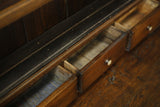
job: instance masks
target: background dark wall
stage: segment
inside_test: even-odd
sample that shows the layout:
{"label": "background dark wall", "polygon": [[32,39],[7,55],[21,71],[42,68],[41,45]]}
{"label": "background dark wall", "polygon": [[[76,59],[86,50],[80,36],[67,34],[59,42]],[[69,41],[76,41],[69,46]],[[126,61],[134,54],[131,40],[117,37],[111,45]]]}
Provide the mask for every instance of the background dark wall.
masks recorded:
{"label": "background dark wall", "polygon": [[25,44],[26,42],[25,38],[25,34],[23,26],[23,22],[22,20],[18,20],[18,21],[0,30],[0,58],[2,58],[12,52],[16,49]]}
{"label": "background dark wall", "polygon": [[68,1],[68,6],[69,16],[73,15],[75,13],[86,6],[95,1],[93,0],[68,0],[67,3]]}
{"label": "background dark wall", "polygon": [[0,0],[0,11],[15,3],[16,3],[21,0]]}
{"label": "background dark wall", "polygon": [[[28,42],[34,39],[40,35],[53,26],[67,18],[94,1],[95,0],[53,0],[53,1],[47,4],[33,12],[24,17],[17,21],[9,25],[2,29],[0,29],[0,48],[1,50],[0,55],[0,59],[1,59],[6,56],[15,51],[15,50],[23,45]],[[0,0],[0,11],[5,8],[21,0]]]}

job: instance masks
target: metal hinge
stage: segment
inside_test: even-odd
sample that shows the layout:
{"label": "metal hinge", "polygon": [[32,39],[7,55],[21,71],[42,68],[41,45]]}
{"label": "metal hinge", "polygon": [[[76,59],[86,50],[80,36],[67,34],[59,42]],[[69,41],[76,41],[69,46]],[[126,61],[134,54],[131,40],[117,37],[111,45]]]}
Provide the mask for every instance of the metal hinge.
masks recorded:
{"label": "metal hinge", "polygon": [[82,73],[79,71],[77,71],[77,76],[78,80],[77,87],[79,93],[81,94],[83,92],[82,85]]}
{"label": "metal hinge", "polygon": [[128,33],[129,37],[128,35],[127,42],[126,51],[128,51],[129,53],[132,43],[132,37],[134,33],[132,32],[134,31],[129,30]]}

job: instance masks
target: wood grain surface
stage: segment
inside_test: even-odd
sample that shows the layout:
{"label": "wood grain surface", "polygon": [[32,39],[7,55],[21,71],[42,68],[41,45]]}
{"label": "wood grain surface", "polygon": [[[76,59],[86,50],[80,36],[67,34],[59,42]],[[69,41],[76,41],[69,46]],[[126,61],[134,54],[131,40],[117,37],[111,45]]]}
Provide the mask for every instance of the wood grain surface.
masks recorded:
{"label": "wood grain surface", "polygon": [[[39,36],[53,26],[65,19],[66,17],[64,2],[64,0],[55,0],[51,2],[34,11],[26,16],[16,21],[1,29],[0,30],[0,36],[1,34],[0,41],[0,49],[1,47],[0,59],[4,57],[5,57],[13,52],[17,49],[22,46],[26,43],[34,39]],[[1,7],[5,7],[7,5],[12,4],[12,1],[6,1],[0,0],[0,13],[1,11]],[[3,24],[3,20],[0,20],[0,27],[2,22]],[[0,16],[1,18],[1,13]]]}
{"label": "wood grain surface", "polygon": [[65,7],[64,0],[52,0],[54,1],[50,2],[47,4],[43,6],[35,11],[34,11],[23,18],[25,28],[27,35],[29,41],[36,38],[37,37],[46,31],[50,28],[59,23],[65,19],[66,19],[66,11]]}
{"label": "wood grain surface", "polygon": [[23,28],[23,24],[22,22],[24,21],[20,20],[18,21],[17,21],[10,25],[2,29],[0,29],[0,48],[1,50],[0,55],[0,59],[5,57],[9,54],[16,50],[18,48],[26,43],[25,36],[25,32]]}
{"label": "wood grain surface", "polygon": [[69,106],[74,107],[159,107],[160,105],[160,53],[160,49],[159,51],[160,43],[160,29],[158,29],[153,35],[149,36],[146,40],[142,42],[139,46],[129,53],[127,53],[109,70],[93,85],[80,97],[74,102]]}

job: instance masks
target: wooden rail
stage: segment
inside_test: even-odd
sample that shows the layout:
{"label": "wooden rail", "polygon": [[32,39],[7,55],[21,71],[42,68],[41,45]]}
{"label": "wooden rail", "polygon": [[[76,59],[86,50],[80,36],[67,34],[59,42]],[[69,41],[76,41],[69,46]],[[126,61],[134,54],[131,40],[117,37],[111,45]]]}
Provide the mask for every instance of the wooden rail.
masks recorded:
{"label": "wooden rail", "polygon": [[20,0],[20,1],[0,11],[0,29],[8,25],[24,16],[39,8],[44,5],[53,0]]}

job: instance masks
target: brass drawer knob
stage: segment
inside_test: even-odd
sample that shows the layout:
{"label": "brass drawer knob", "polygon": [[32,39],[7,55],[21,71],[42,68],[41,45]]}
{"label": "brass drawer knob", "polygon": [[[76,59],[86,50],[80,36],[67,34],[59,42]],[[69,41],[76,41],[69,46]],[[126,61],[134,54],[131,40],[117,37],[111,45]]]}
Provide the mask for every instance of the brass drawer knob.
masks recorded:
{"label": "brass drawer knob", "polygon": [[112,64],[112,60],[107,59],[106,61],[105,59],[105,63],[109,66]]}
{"label": "brass drawer knob", "polygon": [[147,26],[147,30],[150,31],[152,31],[153,27],[151,26]]}

